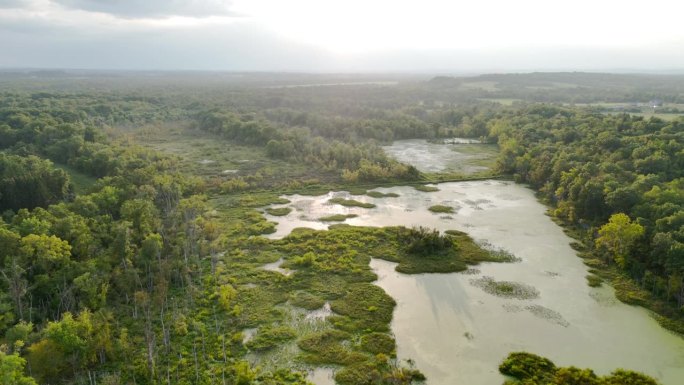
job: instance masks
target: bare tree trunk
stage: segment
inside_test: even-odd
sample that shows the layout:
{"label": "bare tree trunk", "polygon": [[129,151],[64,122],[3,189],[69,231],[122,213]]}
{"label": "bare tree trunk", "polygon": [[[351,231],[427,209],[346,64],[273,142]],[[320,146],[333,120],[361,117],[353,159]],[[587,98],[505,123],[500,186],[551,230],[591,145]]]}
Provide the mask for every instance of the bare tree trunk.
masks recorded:
{"label": "bare tree trunk", "polygon": [[193,341],[193,354],[194,358],[195,368],[196,380],[198,384],[199,382],[199,367],[197,354],[196,343],[197,342]]}

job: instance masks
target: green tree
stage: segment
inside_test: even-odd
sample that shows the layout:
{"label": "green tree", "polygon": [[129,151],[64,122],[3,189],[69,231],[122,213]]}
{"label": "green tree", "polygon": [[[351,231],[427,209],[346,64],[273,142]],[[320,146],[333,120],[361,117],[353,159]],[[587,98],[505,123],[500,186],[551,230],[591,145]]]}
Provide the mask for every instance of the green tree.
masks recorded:
{"label": "green tree", "polygon": [[27,362],[17,354],[11,354],[9,355],[0,350],[0,384],[5,385],[37,385],[36,381],[32,378],[24,375],[24,368]]}
{"label": "green tree", "polygon": [[599,230],[599,236],[595,241],[596,247],[605,250],[612,259],[623,269],[627,266],[631,249],[636,241],[644,235],[644,227],[637,223],[633,223],[627,215],[623,213],[618,213],[611,216],[608,223],[602,226]]}
{"label": "green tree", "polygon": [[21,244],[20,251],[26,262],[30,265],[34,263],[44,271],[49,271],[55,267],[60,266],[69,260],[71,253],[71,246],[65,241],[55,236],[30,234],[21,239]]}

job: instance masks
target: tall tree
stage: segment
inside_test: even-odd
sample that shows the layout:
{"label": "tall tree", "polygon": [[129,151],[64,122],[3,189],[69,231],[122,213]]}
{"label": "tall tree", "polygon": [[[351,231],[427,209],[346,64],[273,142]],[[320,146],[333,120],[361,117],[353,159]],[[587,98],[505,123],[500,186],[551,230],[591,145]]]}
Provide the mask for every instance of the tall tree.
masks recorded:
{"label": "tall tree", "polygon": [[623,213],[618,213],[611,216],[608,223],[602,226],[599,230],[599,236],[595,242],[597,247],[606,251],[621,268],[625,268],[629,261],[629,257],[631,249],[635,242],[644,235],[644,227],[637,223],[633,223],[629,217]]}

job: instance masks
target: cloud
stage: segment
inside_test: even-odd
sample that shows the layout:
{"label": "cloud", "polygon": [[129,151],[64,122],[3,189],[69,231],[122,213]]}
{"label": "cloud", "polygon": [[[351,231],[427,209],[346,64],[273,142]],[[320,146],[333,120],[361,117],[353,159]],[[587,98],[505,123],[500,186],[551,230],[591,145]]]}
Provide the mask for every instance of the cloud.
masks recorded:
{"label": "cloud", "polygon": [[[500,36],[496,44],[485,44],[488,40],[472,27],[464,32],[426,17],[416,19],[411,29],[402,20],[412,21],[409,14],[396,21],[379,17],[368,21],[367,29],[353,15],[353,11],[339,12],[334,9],[317,12],[303,5],[318,4],[319,0],[190,0],[183,2],[177,0],[0,0],[0,67],[82,68],[105,69],[181,69],[325,72],[395,71],[400,72],[481,72],[534,69],[617,69],[621,68],[664,69],[684,68],[684,38],[680,32],[663,29],[645,44],[628,34],[618,39],[620,44],[597,43],[595,38],[567,42],[562,39],[536,38],[536,35],[554,35],[550,27],[532,37],[511,32],[502,24],[490,23],[492,33]],[[333,13],[342,21],[334,23],[323,17]],[[367,49],[344,50],[339,47],[358,45]],[[667,27],[676,28],[679,24],[668,22]],[[400,26],[408,32],[401,34],[396,32]],[[288,8],[293,2],[301,6]],[[238,13],[249,17],[234,17]],[[248,2],[253,8],[244,7]]]}
{"label": "cloud", "polygon": [[[234,15],[230,8],[232,1],[227,0],[119,0],[54,0],[54,2],[72,9],[104,13],[123,18],[161,18],[173,16],[199,17],[220,16],[227,16]],[[19,0],[0,0],[0,2],[4,1],[15,2]]]}
{"label": "cloud", "polygon": [[210,24],[189,28],[157,28],[140,26],[133,28],[93,31],[91,26],[62,27],[52,25],[42,20],[7,23],[0,20],[0,68],[18,68],[22,67],[53,68],[199,70],[271,71],[275,70],[288,71],[316,70],[330,67],[331,59],[326,53],[317,48],[286,40],[249,23],[242,21],[226,24]]}
{"label": "cloud", "polygon": [[0,9],[24,8],[29,2],[25,0],[0,0]]}

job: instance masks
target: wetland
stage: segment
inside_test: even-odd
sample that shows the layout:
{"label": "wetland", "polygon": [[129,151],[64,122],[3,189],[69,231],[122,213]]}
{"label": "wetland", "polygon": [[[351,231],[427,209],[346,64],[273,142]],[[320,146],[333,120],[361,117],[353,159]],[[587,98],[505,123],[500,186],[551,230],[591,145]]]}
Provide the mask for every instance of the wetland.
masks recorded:
{"label": "wetland", "polygon": [[[318,218],[333,215],[349,216],[344,223],[354,226],[424,226],[442,231],[457,230],[466,233],[484,247],[514,255],[519,261],[512,263],[483,263],[462,273],[403,274],[397,271],[398,264],[371,254],[370,266],[378,278],[374,284],[384,289],[397,304],[393,314],[391,330],[397,342],[398,359],[412,359],[431,384],[483,384],[501,383],[504,379],[497,369],[498,364],[512,351],[530,351],[550,358],[559,364],[593,368],[598,374],[606,374],[615,368],[624,367],[647,373],[667,385],[675,385],[684,375],[684,340],[661,327],[645,309],[617,302],[611,286],[589,287],[585,279],[588,269],[570,246],[573,241],[546,214],[547,208],[537,201],[533,192],[525,186],[506,181],[486,180],[438,184],[438,191],[423,192],[407,185],[374,189],[381,194],[355,195],[343,191],[314,196],[290,195],[282,196],[291,203],[276,206],[293,208],[290,214],[279,217],[265,216],[278,224],[268,238],[279,239],[301,227],[325,229],[330,225]],[[437,215],[429,210],[436,205],[459,208],[454,214]],[[363,202],[367,205],[344,206],[331,204],[330,200]],[[393,198],[373,198],[387,195],[392,194]]]}

